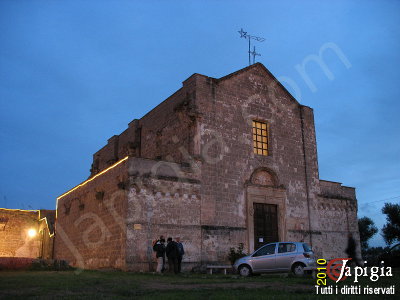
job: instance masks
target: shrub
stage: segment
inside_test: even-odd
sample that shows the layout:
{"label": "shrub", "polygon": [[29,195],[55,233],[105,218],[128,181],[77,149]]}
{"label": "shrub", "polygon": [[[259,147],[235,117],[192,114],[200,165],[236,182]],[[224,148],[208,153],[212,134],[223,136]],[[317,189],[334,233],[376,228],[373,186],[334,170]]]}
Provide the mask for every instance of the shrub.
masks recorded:
{"label": "shrub", "polygon": [[29,269],[35,271],[43,270],[46,271],[57,271],[72,270],[73,268],[69,265],[67,261],[63,260],[43,259],[35,259],[32,263]]}
{"label": "shrub", "polygon": [[243,251],[244,245],[243,243],[239,243],[239,245],[236,249],[233,247],[231,247],[228,255],[228,259],[231,263],[233,265],[236,260],[247,255]]}

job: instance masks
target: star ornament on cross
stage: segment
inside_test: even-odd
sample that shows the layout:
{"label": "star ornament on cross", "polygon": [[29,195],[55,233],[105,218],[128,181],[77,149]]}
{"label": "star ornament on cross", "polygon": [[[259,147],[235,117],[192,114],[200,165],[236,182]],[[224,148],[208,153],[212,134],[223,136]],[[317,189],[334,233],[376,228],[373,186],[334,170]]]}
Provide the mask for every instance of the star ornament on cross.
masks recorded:
{"label": "star ornament on cross", "polygon": [[247,32],[245,32],[241,27],[241,30],[237,32],[242,36],[239,37],[243,38],[247,38]]}
{"label": "star ornament on cross", "polygon": [[256,53],[254,47],[253,53],[251,50],[251,41],[252,39],[258,41],[258,42],[262,42],[266,40],[265,39],[261,37],[253,36],[249,34],[241,28],[241,30],[237,32],[239,33],[241,38],[244,38],[248,40],[248,62],[250,66],[251,64],[251,55],[253,55],[253,65],[255,62],[255,56],[260,56],[260,54]]}

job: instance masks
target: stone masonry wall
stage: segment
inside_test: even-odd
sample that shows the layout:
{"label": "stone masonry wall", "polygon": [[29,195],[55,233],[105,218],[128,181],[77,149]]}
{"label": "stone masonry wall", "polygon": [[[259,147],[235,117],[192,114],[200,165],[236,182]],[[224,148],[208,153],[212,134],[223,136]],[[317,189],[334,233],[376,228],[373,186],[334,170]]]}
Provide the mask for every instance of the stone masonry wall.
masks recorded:
{"label": "stone masonry wall", "polygon": [[38,219],[39,215],[39,211],[29,211],[14,209],[0,209],[0,257],[19,257],[36,258],[39,256],[40,238],[39,234],[34,237],[29,237],[28,232],[29,229],[35,229],[37,233],[39,228],[39,223]]}
{"label": "stone masonry wall", "polygon": [[345,250],[347,246],[348,234],[352,233],[357,243],[357,252],[359,257],[361,257],[361,252],[359,240],[359,234],[357,218],[357,202],[354,188],[342,186],[340,183],[321,180],[320,183],[321,192],[317,201],[313,203],[313,214],[317,216],[318,224],[317,231],[315,234],[315,240],[318,240],[317,245],[314,249],[318,256],[322,258],[328,259],[340,257],[347,257]]}
{"label": "stone masonry wall", "polygon": [[125,269],[126,227],[125,223],[127,206],[126,196],[127,192],[127,169],[125,161],[70,193],[58,199],[55,246],[55,255],[57,259],[63,259],[69,261],[71,265],[82,268],[94,269],[103,268],[110,268]]}
{"label": "stone masonry wall", "polygon": [[129,162],[129,180],[130,184],[128,197],[127,232],[127,269],[139,271],[155,270],[155,254],[152,249],[152,242],[161,236],[175,238],[179,236],[184,244],[185,252],[183,263],[183,270],[189,270],[194,266],[200,264],[201,243],[200,208],[200,182],[195,178],[196,174],[188,172],[175,172],[181,168],[179,164],[135,158],[131,158]]}
{"label": "stone masonry wall", "polygon": [[[192,153],[193,143],[195,112],[193,100],[194,95],[191,91],[190,83],[179,90],[140,119],[139,123],[141,127],[141,157],[150,159],[165,160],[181,163],[186,161],[186,151]],[[179,149],[185,149],[183,153]]]}
{"label": "stone masonry wall", "polygon": [[151,159],[164,160],[176,162],[187,162],[187,154],[193,153],[193,145],[195,129],[195,121],[196,111],[194,105],[195,92],[190,78],[184,82],[184,86],[149,112],[139,120],[133,120],[127,129],[119,135],[115,135],[109,139],[107,144],[93,155],[93,162],[91,170],[91,176],[95,175],[112,164],[128,155],[133,156]]}

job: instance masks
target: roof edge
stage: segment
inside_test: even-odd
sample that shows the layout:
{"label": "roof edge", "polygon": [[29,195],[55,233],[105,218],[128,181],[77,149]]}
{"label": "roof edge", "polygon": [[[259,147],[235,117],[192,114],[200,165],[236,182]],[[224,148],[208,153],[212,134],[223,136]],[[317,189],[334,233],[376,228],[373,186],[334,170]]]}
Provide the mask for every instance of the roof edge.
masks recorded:
{"label": "roof edge", "polygon": [[283,85],[263,64],[259,62],[256,63],[236,71],[220,78],[216,79],[219,82],[229,79],[253,68],[260,68],[270,76],[277,84],[296,104],[301,105],[302,105]]}

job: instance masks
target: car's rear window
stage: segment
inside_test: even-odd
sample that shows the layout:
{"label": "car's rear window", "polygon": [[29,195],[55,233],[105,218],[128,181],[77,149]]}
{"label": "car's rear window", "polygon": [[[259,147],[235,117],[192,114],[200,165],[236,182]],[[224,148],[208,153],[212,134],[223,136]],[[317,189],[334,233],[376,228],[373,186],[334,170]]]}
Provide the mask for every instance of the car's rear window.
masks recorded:
{"label": "car's rear window", "polygon": [[282,253],[293,252],[296,250],[296,245],[293,243],[280,243],[278,247],[278,253]]}
{"label": "car's rear window", "polygon": [[303,242],[303,247],[305,252],[311,252],[312,250],[310,246],[308,244],[304,243]]}

